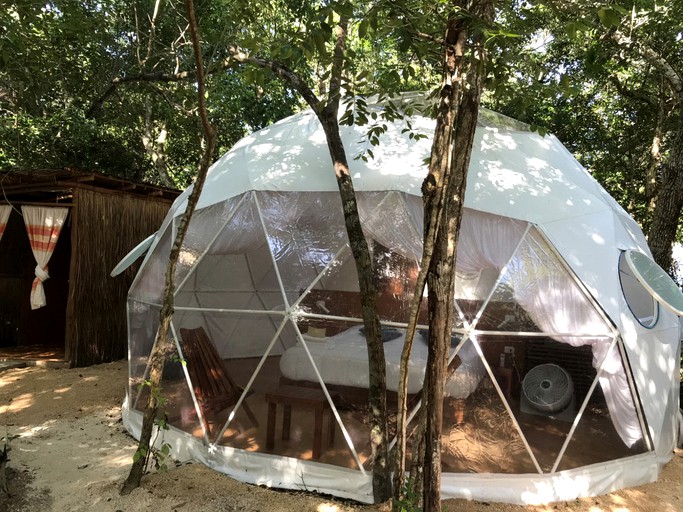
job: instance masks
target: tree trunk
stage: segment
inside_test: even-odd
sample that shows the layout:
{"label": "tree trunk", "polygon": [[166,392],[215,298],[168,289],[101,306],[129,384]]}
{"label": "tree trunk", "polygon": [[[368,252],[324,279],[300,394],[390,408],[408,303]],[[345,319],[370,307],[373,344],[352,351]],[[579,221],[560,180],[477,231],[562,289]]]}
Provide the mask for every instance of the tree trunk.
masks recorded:
{"label": "tree trunk", "polygon": [[[455,315],[454,302],[455,266],[458,240],[465,194],[467,178],[484,79],[486,75],[483,33],[479,32],[474,38],[471,57],[466,76],[466,86],[462,88],[460,104],[455,122],[453,145],[454,149],[447,186],[446,197],[436,245],[428,276],[429,281],[429,310],[430,340],[423,403],[427,415],[424,441],[425,451],[423,504],[425,511],[441,511],[441,437],[444,387],[452,327]],[[494,15],[493,4],[486,0],[472,4],[471,13],[485,23],[491,23]]]}
{"label": "tree trunk", "polygon": [[[129,474],[122,487],[121,494],[128,495],[139,486],[145,469],[147,459],[152,448],[150,444],[155,421],[158,413],[161,388],[160,384],[163,374],[164,363],[173,351],[174,347],[168,333],[173,311],[173,300],[171,295],[170,300],[165,294],[162,308],[160,314],[160,324],[154,348],[149,361],[150,370],[149,381],[150,393],[143,417],[143,423],[137,450],[137,457],[132,464]],[[177,262],[177,253],[174,262]]]}
{"label": "tree trunk", "polygon": [[[463,94],[463,100],[458,117],[460,123],[456,131],[454,144],[456,148],[445,213],[441,225],[439,241],[436,246],[429,276],[429,314],[430,334],[426,384],[426,395],[428,395],[425,440],[424,511],[441,510],[441,437],[444,388],[452,328],[455,316],[454,305],[455,262],[470,158],[477,120],[484,75],[483,70],[471,70],[468,74],[469,87]],[[483,62],[474,62],[474,66],[483,68]]]}
{"label": "tree trunk", "polygon": [[672,260],[672,247],[676,237],[678,227],[683,209],[683,107],[678,107],[682,109],[679,115],[677,129],[668,159],[662,167],[662,178],[658,190],[656,203],[648,236],[648,244],[652,252],[654,260],[665,270],[671,273],[673,269]]}
{"label": "tree trunk", "polygon": [[[338,110],[341,93],[341,83],[346,45],[348,19],[342,16],[336,29],[336,37],[330,74],[329,94],[327,105],[321,109],[319,103],[310,104],[322,125],[333,165],[341,200],[346,229],[358,276],[362,313],[367,344],[369,368],[369,405],[371,416],[371,444],[373,460],[373,494],[375,502],[383,502],[392,496],[388,459],[388,429],[386,399],[386,365],[376,300],[377,291],[369,248],[363,232],[359,214],[352,180],[338,124]],[[315,97],[311,92],[308,96]]]}
{"label": "tree trunk", "polygon": [[[425,512],[441,510],[440,480],[441,476],[441,436],[443,405],[444,378],[453,318],[453,302],[454,258],[451,231],[453,224],[450,220],[442,224],[428,275],[429,333],[429,352],[426,370],[423,403],[426,413],[426,419],[424,440],[425,458],[424,466],[423,503]],[[452,204],[446,207],[452,213]]]}
{"label": "tree trunk", "polygon": [[215,145],[216,135],[215,129],[209,124],[205,103],[204,74],[198,33],[194,12],[193,0],[185,0],[196,65],[199,111],[206,141],[206,145],[194,187],[188,199],[186,209],[181,219],[176,237],[171,250],[165,278],[165,287],[160,317],[160,325],[150,359],[149,397],[143,419],[143,424],[137,452],[138,458],[134,462],[120,493],[126,495],[139,486],[145,467],[145,462],[151,449],[151,437],[158,410],[164,364],[169,354],[174,351],[174,346],[168,334],[173,313],[174,277],[179,254],[190,221],[201,192],[212,157]]}
{"label": "tree trunk", "polygon": [[376,502],[386,501],[391,495],[391,480],[389,475],[387,441],[386,370],[384,351],[376,302],[377,291],[369,248],[362,229],[352,181],[339,129],[336,112],[326,110],[319,115],[327,140],[329,151],[332,159],[343,208],[346,229],[351,249],[356,265],[359,283],[362,313],[367,341],[369,368],[369,405],[371,413],[371,444],[374,463],[373,470],[373,493]]}
{"label": "tree trunk", "polygon": [[156,176],[153,176],[153,182],[158,182],[162,185],[173,189],[174,185],[168,173],[168,167],[166,153],[166,144],[167,130],[165,124],[161,129],[157,137],[154,136],[154,127],[152,106],[151,101],[147,98],[145,107],[144,124],[145,128],[142,140],[145,152],[152,163],[152,167],[156,172]]}
{"label": "tree trunk", "polygon": [[645,191],[648,211],[653,212],[656,204],[656,197],[658,189],[658,181],[657,176],[661,166],[662,156],[662,151],[663,127],[667,116],[666,107],[666,99],[665,82],[661,78],[660,89],[660,95],[657,119],[650,151],[650,157],[648,166],[646,170]]}
{"label": "tree trunk", "polygon": [[667,161],[662,165],[662,177],[658,190],[652,221],[648,235],[648,244],[653,254],[654,260],[665,270],[672,272],[672,250],[683,207],[683,80],[678,72],[668,60],[652,47],[643,42],[636,39],[631,34],[627,35],[618,30],[613,30],[610,35],[612,39],[623,49],[634,53],[654,67],[660,74],[663,81],[667,83],[673,94],[678,105],[678,117],[672,144]]}
{"label": "tree trunk", "polygon": [[[462,20],[451,18],[448,23],[445,40],[444,68],[441,95],[431,152],[429,173],[422,186],[424,209],[424,227],[425,237],[423,255],[432,253],[430,260],[423,260],[421,270],[426,272],[431,288],[435,286],[432,275],[435,271],[434,262],[442,258],[443,247],[439,247],[444,239],[442,226],[447,208],[453,149],[453,131],[459,108],[461,96],[462,60],[467,34],[466,26]],[[431,486],[432,473],[426,465],[432,462],[427,460],[426,451],[433,448],[428,446],[427,433],[434,423],[429,417],[433,410],[433,373],[438,371],[438,360],[433,355],[426,368],[421,407],[414,438],[409,487],[414,493],[421,496],[421,502],[426,507],[430,506],[425,501],[425,484],[428,480]],[[430,353],[434,340],[440,337],[437,329],[433,328],[433,321],[440,322],[441,311],[433,311],[434,297],[431,291],[429,297]],[[410,347],[402,355],[402,363],[407,363]],[[399,391],[405,393],[405,381],[401,381],[402,387]],[[405,415],[405,398],[400,405]],[[401,425],[399,431],[399,437],[405,427]]]}

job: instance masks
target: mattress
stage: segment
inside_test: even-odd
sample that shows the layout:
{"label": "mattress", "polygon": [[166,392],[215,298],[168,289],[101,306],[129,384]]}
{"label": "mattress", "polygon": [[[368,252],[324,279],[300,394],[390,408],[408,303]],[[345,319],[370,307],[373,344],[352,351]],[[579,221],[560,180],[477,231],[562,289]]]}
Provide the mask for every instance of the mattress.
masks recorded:
{"label": "mattress", "polygon": [[[324,383],[329,384],[368,388],[368,357],[365,337],[360,331],[362,327],[356,326],[334,336],[323,338],[303,337]],[[445,386],[445,395],[454,398],[465,398],[476,389],[486,371],[472,343],[466,343],[458,353],[462,363],[450,377]],[[280,360],[280,369],[283,375],[289,379],[319,382],[318,378],[302,343],[298,341],[296,345],[286,350]],[[420,393],[423,385],[428,352],[428,348],[418,332],[415,336],[409,365],[408,382],[408,394]],[[397,391],[399,378],[400,358],[405,339],[405,330],[400,330],[401,336],[384,343],[387,390]]]}

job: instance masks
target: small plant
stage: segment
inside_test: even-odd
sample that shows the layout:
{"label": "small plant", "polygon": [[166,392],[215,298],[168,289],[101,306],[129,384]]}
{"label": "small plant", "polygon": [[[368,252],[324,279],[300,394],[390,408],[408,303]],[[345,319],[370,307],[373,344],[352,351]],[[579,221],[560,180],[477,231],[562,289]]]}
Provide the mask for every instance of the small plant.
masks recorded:
{"label": "small plant", "polygon": [[393,510],[397,512],[422,512],[422,509],[419,505],[421,498],[420,494],[411,489],[405,484],[402,489],[401,499],[394,499],[393,504]]}
{"label": "small plant", "polygon": [[[169,442],[163,442],[159,449],[152,448],[152,455],[155,470],[162,472],[167,471],[171,460],[170,452],[172,447]],[[158,418],[155,422],[158,428],[157,431],[157,437],[162,430],[169,430],[167,415],[164,413],[162,417]],[[156,437],[152,443],[153,447],[156,443]]]}
{"label": "small plant", "polygon": [[[154,421],[157,428],[155,439],[151,442],[151,447],[149,451],[143,447],[139,448],[133,455],[133,462],[137,462],[141,458],[145,458],[144,468],[144,472],[148,471],[150,460],[149,461],[150,454],[153,461],[154,469],[161,472],[167,471],[171,460],[170,452],[172,447],[170,443],[163,442],[159,448],[154,448],[157,439],[161,431],[169,431],[168,418],[165,412]],[[138,388],[140,392],[146,385],[150,387],[159,407],[162,408],[166,403],[166,399],[160,393],[160,389],[153,390],[150,381],[146,380],[140,384]]]}

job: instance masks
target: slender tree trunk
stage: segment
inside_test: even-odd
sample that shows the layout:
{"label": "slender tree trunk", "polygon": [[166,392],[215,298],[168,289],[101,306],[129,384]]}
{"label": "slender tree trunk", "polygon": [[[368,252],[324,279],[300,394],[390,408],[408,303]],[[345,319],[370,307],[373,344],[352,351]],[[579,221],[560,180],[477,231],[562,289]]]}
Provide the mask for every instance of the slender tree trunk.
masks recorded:
{"label": "slender tree trunk", "polygon": [[[424,234],[422,259],[410,308],[410,312],[405,345],[402,349],[398,391],[397,440],[394,462],[394,495],[398,500],[402,497],[405,481],[405,459],[407,440],[407,394],[408,364],[424,290],[435,247],[446,190],[444,180],[450,168],[452,131],[459,102],[459,89],[458,84],[463,46],[466,34],[460,28],[453,18],[447,28],[445,38],[446,43],[441,91],[432,147],[429,171],[422,187],[424,207]],[[415,483],[422,480],[418,477],[423,466],[420,462],[411,469],[411,486],[414,491]],[[416,445],[413,453],[423,453]],[[417,428],[418,432],[423,432],[424,428]]]}
{"label": "slender tree trunk", "polygon": [[[447,193],[451,175],[451,167],[453,146],[452,137],[461,97],[462,60],[467,34],[465,21],[454,17],[449,20],[445,37],[443,77],[442,81],[441,98],[438,110],[430,161],[429,173],[422,186],[424,209],[424,231],[425,235],[421,273],[425,273],[431,284],[430,274],[435,270],[433,264],[437,258],[442,232],[443,213],[447,207],[448,198]],[[414,435],[410,480],[408,486],[415,493],[422,496],[424,487],[426,463],[425,456],[427,447],[426,436],[432,400],[430,379],[434,368],[434,358],[426,369],[421,408]],[[399,392],[399,434],[397,460],[397,479],[403,477],[404,456],[400,456],[400,451],[405,449],[405,439],[400,439],[405,433],[407,366],[411,345],[407,343],[402,355],[402,371]],[[434,331],[432,321],[433,315],[430,310],[430,348]],[[421,300],[424,287],[420,287],[419,296],[413,299]],[[409,322],[416,323],[417,310],[414,317]],[[433,300],[430,292],[430,309]],[[464,8],[464,3],[458,7]]]}
{"label": "slender tree trunk", "polygon": [[[465,78],[466,83],[461,92],[461,102],[456,117],[453,143],[454,149],[447,186],[446,200],[428,276],[429,292],[429,320],[430,328],[429,351],[423,399],[426,415],[424,443],[425,451],[423,504],[425,511],[441,511],[441,438],[444,388],[450,340],[455,313],[454,306],[455,262],[466,187],[467,176],[477,121],[483,83],[485,75],[484,35],[480,32],[474,36],[472,53]],[[485,23],[491,23],[494,15],[493,4],[486,0],[475,2],[471,5],[471,14]]]}
{"label": "slender tree trunk", "polygon": [[336,38],[331,69],[327,105],[322,109],[321,103],[307,84],[291,71],[275,61],[269,61],[234,52],[232,59],[270,69],[280,78],[296,90],[314,111],[324,130],[340,195],[347,234],[358,274],[362,313],[367,341],[369,368],[369,404],[371,415],[371,442],[373,458],[373,494],[376,502],[382,502],[391,497],[391,480],[388,461],[388,428],[386,404],[386,365],[376,302],[377,291],[368,244],[363,232],[347,158],[339,130],[338,111],[341,94],[341,84],[347,33],[347,20],[342,17],[336,30]]}
{"label": "slender tree trunk", "polygon": [[[137,453],[147,455],[151,449],[150,443],[155,420],[157,416],[164,364],[167,358],[175,349],[169,331],[173,312],[174,278],[177,261],[186,232],[204,183],[212,158],[216,137],[215,129],[209,124],[205,102],[204,74],[199,39],[192,0],[185,0],[195,56],[198,92],[199,112],[206,142],[205,150],[194,187],[188,199],[187,207],[181,219],[176,237],[171,250],[165,277],[166,281],[160,317],[160,324],[154,348],[150,357],[150,386],[148,402],[143,418],[143,424]],[[121,494],[128,494],[139,486],[144,471],[146,456],[140,456],[134,462],[121,490]]]}
{"label": "slender tree trunk", "polygon": [[358,275],[362,314],[366,333],[369,367],[369,404],[371,415],[371,443],[373,459],[373,494],[376,502],[385,501],[392,496],[388,459],[388,429],[386,399],[386,365],[376,300],[377,290],[368,243],[363,232],[348,163],[340,134],[338,119],[338,109],[341,92],[341,81],[346,41],[347,21],[343,16],[338,27],[331,71],[328,104],[322,111],[316,104],[314,109],[323,127],[333,165],[341,200],[347,234]]}
{"label": "slender tree trunk", "polygon": [[665,83],[662,78],[660,81],[660,94],[657,119],[650,151],[650,157],[648,167],[646,171],[645,191],[647,203],[647,207],[650,212],[653,212],[656,204],[656,197],[658,189],[658,181],[657,176],[661,166],[662,156],[662,150],[663,128],[667,115],[666,108],[666,98]]}
{"label": "slender tree trunk", "polygon": [[373,469],[373,491],[376,501],[384,501],[391,496],[391,480],[389,475],[387,441],[386,375],[384,350],[381,338],[381,331],[376,302],[377,291],[369,248],[362,229],[353,186],[345,153],[339,131],[337,115],[331,114],[323,114],[321,121],[326,135],[341,198],[346,228],[352,253],[355,260],[359,283],[363,321],[366,331],[369,366],[369,403],[371,414],[371,441],[374,464]]}
{"label": "slender tree trunk", "polygon": [[672,271],[672,249],[683,210],[683,107],[679,107],[680,111],[678,119],[677,130],[668,159],[662,166],[662,176],[658,191],[656,203],[648,236],[648,244],[652,252],[654,260],[664,269],[670,272]]}

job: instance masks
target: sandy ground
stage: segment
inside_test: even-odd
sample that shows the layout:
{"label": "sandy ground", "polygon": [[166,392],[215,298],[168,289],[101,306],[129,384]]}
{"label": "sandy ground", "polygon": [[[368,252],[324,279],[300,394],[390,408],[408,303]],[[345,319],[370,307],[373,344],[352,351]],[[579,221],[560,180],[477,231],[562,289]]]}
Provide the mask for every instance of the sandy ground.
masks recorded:
{"label": "sandy ground", "polygon": [[[0,374],[0,436],[19,436],[12,440],[7,474],[11,498],[0,493],[0,511],[137,511],[279,511],[304,512],[376,511],[381,509],[304,493],[275,491],[240,483],[198,464],[186,464],[166,472],[147,475],[143,480],[143,486],[126,497],[119,496],[118,490],[128,470],[136,445],[123,428],[120,417],[120,408],[127,376],[125,362],[119,362],[83,369],[53,369],[31,368],[7,370]],[[537,507],[528,507],[450,500],[444,502],[444,510],[469,512],[498,511],[518,512],[522,511],[543,512],[567,511],[590,512],[683,512],[683,452],[679,451],[665,468],[658,482],[600,497]]]}

